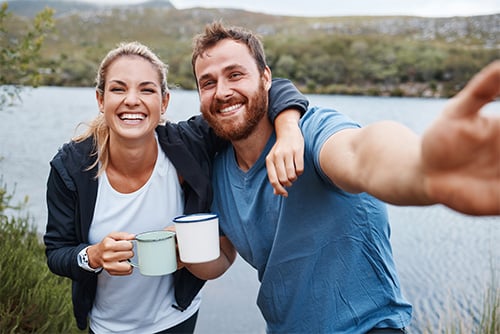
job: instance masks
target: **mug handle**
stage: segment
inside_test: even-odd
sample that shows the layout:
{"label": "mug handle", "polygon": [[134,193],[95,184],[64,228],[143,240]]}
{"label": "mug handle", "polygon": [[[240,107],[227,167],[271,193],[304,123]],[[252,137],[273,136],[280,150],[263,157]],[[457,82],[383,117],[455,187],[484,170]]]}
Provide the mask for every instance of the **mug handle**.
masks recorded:
{"label": "mug handle", "polygon": [[[130,259],[127,259],[127,262],[133,267],[139,268],[139,264],[132,261],[132,258],[128,258]],[[133,245],[133,250],[136,249],[137,249],[137,242],[134,238],[134,240],[131,240],[131,242]],[[134,256],[135,258],[136,251],[134,251]]]}

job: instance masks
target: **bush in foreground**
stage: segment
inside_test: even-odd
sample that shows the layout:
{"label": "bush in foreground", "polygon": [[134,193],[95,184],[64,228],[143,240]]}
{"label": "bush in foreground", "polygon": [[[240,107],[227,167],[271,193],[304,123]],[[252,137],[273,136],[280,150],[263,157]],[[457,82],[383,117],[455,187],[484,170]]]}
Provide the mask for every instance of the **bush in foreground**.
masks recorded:
{"label": "bush in foreground", "polygon": [[37,232],[35,227],[31,225],[29,215],[23,215],[22,205],[11,206],[12,195],[7,193],[5,186],[0,186],[0,309],[0,333],[78,333],[72,313],[70,280],[62,278],[51,273],[47,267],[44,247]]}

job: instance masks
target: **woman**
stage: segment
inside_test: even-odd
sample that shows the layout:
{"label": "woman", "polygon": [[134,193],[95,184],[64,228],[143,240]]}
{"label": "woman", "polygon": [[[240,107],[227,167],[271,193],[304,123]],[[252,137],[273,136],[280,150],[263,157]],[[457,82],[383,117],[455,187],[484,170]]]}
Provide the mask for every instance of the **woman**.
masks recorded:
{"label": "woman", "polygon": [[[176,215],[209,211],[212,198],[210,179],[213,155],[226,144],[216,137],[200,116],[178,124],[161,124],[169,99],[166,78],[166,65],[144,45],[134,42],[121,45],[109,52],[100,65],[96,80],[96,97],[100,113],[90,125],[88,131],[63,146],[52,160],[47,186],[48,221],[44,239],[49,268],[54,273],[72,279],[74,313],[79,329],[85,329],[90,318],[90,333],[160,333],[193,332],[200,303],[199,291],[204,283],[185,268],[177,270],[174,274],[156,277],[143,276],[126,261],[133,256],[131,241],[137,233],[165,228]],[[307,103],[289,82],[275,82],[271,91],[270,112],[271,116],[289,106],[305,110]],[[290,134],[290,119],[297,118],[297,112],[287,112],[290,116],[281,116],[280,133]],[[287,105],[273,105],[273,101],[281,100],[286,95]]]}

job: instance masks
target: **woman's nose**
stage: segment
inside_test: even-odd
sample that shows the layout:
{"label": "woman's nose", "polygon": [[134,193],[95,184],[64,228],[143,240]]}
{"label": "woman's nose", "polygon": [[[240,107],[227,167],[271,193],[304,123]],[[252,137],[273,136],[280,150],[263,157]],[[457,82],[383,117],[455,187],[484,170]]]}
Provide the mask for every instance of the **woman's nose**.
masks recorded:
{"label": "woman's nose", "polygon": [[138,105],[140,100],[139,97],[138,93],[134,90],[128,90],[125,99],[125,104],[128,105]]}

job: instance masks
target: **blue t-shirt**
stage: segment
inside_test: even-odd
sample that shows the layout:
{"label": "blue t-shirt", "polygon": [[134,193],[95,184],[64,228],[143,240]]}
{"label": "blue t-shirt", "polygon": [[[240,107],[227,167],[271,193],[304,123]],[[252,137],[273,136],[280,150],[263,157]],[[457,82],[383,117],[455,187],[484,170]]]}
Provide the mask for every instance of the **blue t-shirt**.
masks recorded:
{"label": "blue t-shirt", "polygon": [[231,146],[216,158],[213,181],[215,190],[213,210],[220,214],[220,230],[229,238],[241,256],[256,269],[261,283],[257,303],[266,321],[268,332],[295,333],[363,333],[375,327],[401,328],[407,326],[411,317],[411,305],[403,299],[389,241],[390,230],[385,204],[365,193],[353,194],[344,192],[331,183],[321,170],[319,163],[319,152],[325,141],[333,134],[340,130],[360,126],[345,116],[331,109],[311,108],[303,117],[300,124],[305,140],[305,171],[288,191],[288,198],[274,195],[267,177],[265,158],[275,142],[275,135],[271,137],[258,161],[247,173],[238,168]]}

